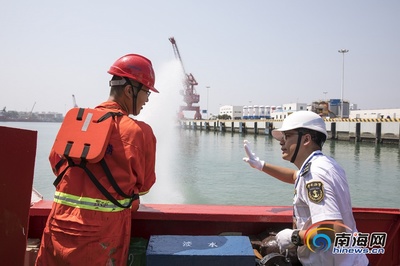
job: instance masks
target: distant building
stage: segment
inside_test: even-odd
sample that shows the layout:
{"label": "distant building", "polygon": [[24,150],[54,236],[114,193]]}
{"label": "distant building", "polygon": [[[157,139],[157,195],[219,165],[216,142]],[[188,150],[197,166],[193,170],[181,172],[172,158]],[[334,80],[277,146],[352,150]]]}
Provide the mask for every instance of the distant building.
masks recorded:
{"label": "distant building", "polygon": [[287,112],[294,111],[298,111],[307,110],[307,104],[305,103],[290,103],[288,104],[284,104],[282,107],[283,111],[289,111]]}
{"label": "distant building", "polygon": [[[341,111],[342,104],[340,99],[328,99],[330,100],[319,101],[315,101],[310,104],[302,103],[288,103],[281,106],[277,105],[256,105],[240,106],[226,105],[220,107],[219,115],[223,115],[225,114],[229,116],[233,119],[267,119],[282,120],[292,113],[298,111],[306,110],[315,112],[323,117],[335,118],[336,117],[341,117],[342,109]],[[383,109],[357,110],[357,104],[351,103],[347,101],[343,101],[343,118],[348,118],[352,119],[359,118],[400,118],[400,109]]]}
{"label": "distant building", "polygon": [[[335,116],[340,117],[341,117],[343,113],[343,119],[344,118],[349,118],[350,110],[350,104],[348,101],[344,101],[343,100],[343,105],[340,99],[330,99],[329,102],[329,112],[334,114]],[[341,107],[342,109],[342,105],[344,106],[343,107],[343,111],[342,113]]]}
{"label": "distant building", "polygon": [[268,106],[260,105],[254,105],[252,106],[243,106],[243,114],[242,118],[245,119],[270,119],[271,117],[271,107],[267,105]]}
{"label": "distant building", "polygon": [[0,121],[8,121],[29,122],[62,122],[64,118],[63,114],[54,112],[41,112],[43,113],[35,112],[29,112],[23,111],[25,112],[15,111],[6,111],[5,108],[0,112]]}
{"label": "distant building", "polygon": [[349,118],[351,119],[360,118],[399,118],[400,116],[400,109],[371,109],[369,110],[350,110],[350,114]]}
{"label": "distant building", "polygon": [[284,119],[289,115],[294,112],[298,111],[307,110],[307,104],[305,103],[288,103],[290,104],[285,104],[281,106],[276,106],[275,110],[271,111],[271,118],[276,120],[280,120]]}
{"label": "distant building", "polygon": [[250,107],[246,106],[243,106],[242,117],[244,119],[249,119],[249,112],[248,108]]}
{"label": "distant building", "polygon": [[253,109],[254,111],[254,106],[248,106],[248,119],[254,119],[254,114]]}
{"label": "distant building", "polygon": [[357,104],[353,103],[351,103],[350,106],[350,110],[357,110],[358,109]]}
{"label": "distant building", "polygon": [[271,117],[271,111],[272,107],[268,105],[266,105],[264,109],[265,109],[265,117],[266,119],[270,119]]}
{"label": "distant building", "polygon": [[223,105],[225,106],[221,106],[219,110],[219,115],[227,115],[231,117],[233,119],[241,119],[243,115],[243,107],[244,106]]}

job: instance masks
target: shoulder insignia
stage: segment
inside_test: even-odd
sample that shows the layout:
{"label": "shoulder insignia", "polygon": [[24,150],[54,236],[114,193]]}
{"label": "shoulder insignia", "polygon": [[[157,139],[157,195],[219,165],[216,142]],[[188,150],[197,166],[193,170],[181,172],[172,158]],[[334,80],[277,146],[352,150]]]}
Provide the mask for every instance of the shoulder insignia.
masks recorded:
{"label": "shoulder insignia", "polygon": [[308,192],[308,196],[311,201],[315,203],[319,203],[323,200],[324,196],[324,194],[323,183],[319,181],[313,181],[308,183],[307,182],[306,187]]}
{"label": "shoulder insignia", "polygon": [[310,170],[311,164],[311,162],[308,162],[304,167],[302,170],[300,175],[303,176],[307,174]]}

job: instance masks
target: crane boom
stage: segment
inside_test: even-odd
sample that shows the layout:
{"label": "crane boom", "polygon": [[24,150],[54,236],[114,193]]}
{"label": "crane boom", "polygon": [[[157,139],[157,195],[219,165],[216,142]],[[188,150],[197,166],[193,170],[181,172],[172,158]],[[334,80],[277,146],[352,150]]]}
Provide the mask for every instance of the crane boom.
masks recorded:
{"label": "crane boom", "polygon": [[73,103],[73,107],[78,107],[77,102],[76,104],[76,100],[74,94],[72,94]]}
{"label": "crane boom", "polygon": [[34,108],[36,104],[36,101],[35,101],[31,109],[30,114],[31,115],[32,115]]}
{"label": "crane boom", "polygon": [[176,58],[180,61],[184,74],[186,74],[186,73],[183,63],[182,59],[180,55],[178,47],[174,38],[175,37],[170,37],[169,40],[171,43],[172,44],[174,53]]}
{"label": "crane boom", "polygon": [[192,73],[187,74],[184,67],[183,61],[180,54],[177,44],[174,38],[175,37],[170,37],[169,39],[173,47],[173,49],[176,59],[178,59],[180,62],[183,72],[186,77],[186,81],[185,82],[189,85],[193,85],[191,86],[198,85],[198,84]]}
{"label": "crane boom", "polygon": [[183,99],[187,106],[181,106],[181,110],[180,114],[183,118],[183,112],[181,111],[185,110],[196,111],[195,118],[196,119],[201,119],[200,108],[199,106],[193,106],[194,103],[198,103],[200,100],[200,95],[196,93],[194,86],[198,85],[198,84],[192,73],[187,74],[184,67],[183,61],[180,54],[177,44],[174,38],[175,37],[170,37],[169,40],[171,42],[176,59],[178,59],[181,65],[182,69],[183,72],[185,76],[184,85],[184,90],[181,91],[182,96],[183,94],[184,99]]}

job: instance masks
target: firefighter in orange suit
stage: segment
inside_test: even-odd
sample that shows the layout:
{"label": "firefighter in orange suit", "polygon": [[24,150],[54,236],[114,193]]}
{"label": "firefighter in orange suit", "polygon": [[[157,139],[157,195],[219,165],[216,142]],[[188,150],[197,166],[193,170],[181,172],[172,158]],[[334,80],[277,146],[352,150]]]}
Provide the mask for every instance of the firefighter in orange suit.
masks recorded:
{"label": "firefighter in orange suit", "polygon": [[[71,265],[126,265],[131,233],[131,211],[136,211],[139,205],[139,200],[133,200],[131,208],[121,208],[108,201],[80,167],[69,167],[56,187],[54,202],[44,230],[36,265],[48,265],[52,266]],[[159,92],[154,88],[155,78],[154,71],[150,60],[140,55],[134,54],[128,54],[118,59],[110,68],[108,73],[113,75],[110,81],[110,96],[108,100],[95,108],[124,114],[117,117],[104,158],[116,182],[124,193],[142,195],[147,193],[155,182],[156,139],[151,128],[148,124],[132,119],[129,115],[138,115],[149,98],[150,92]],[[113,190],[103,170],[98,164],[87,165],[98,180],[121,204],[125,204],[129,199],[123,198]],[[49,158],[52,168],[56,175],[66,168],[66,162],[63,162],[61,156],[52,149]],[[96,136],[93,136],[93,145],[96,145]]]}

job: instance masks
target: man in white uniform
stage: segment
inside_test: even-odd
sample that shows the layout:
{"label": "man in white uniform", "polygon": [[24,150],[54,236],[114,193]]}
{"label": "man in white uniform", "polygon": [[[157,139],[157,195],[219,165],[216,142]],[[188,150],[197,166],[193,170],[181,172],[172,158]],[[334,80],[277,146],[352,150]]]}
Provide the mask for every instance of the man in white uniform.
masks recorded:
{"label": "man in white uniform", "polygon": [[[295,190],[293,202],[294,208],[294,215],[293,229],[284,229],[277,234],[277,240],[281,251],[298,245],[297,254],[302,265],[368,265],[368,260],[365,254],[333,254],[332,250],[335,238],[335,233],[352,233],[357,232],[355,221],[353,216],[349,189],[345,173],[335,160],[322,154],[322,147],[328,136],[323,119],[314,112],[306,111],[299,111],[290,115],[284,120],[281,128],[272,131],[272,136],[280,142],[282,153],[282,158],[294,164],[299,170],[292,169],[269,164],[256,157],[249,147],[249,143],[245,139],[244,146],[248,156],[242,159],[253,167],[264,172],[284,182],[295,184]],[[314,245],[312,241],[317,232],[326,238],[321,238],[323,244]]]}

